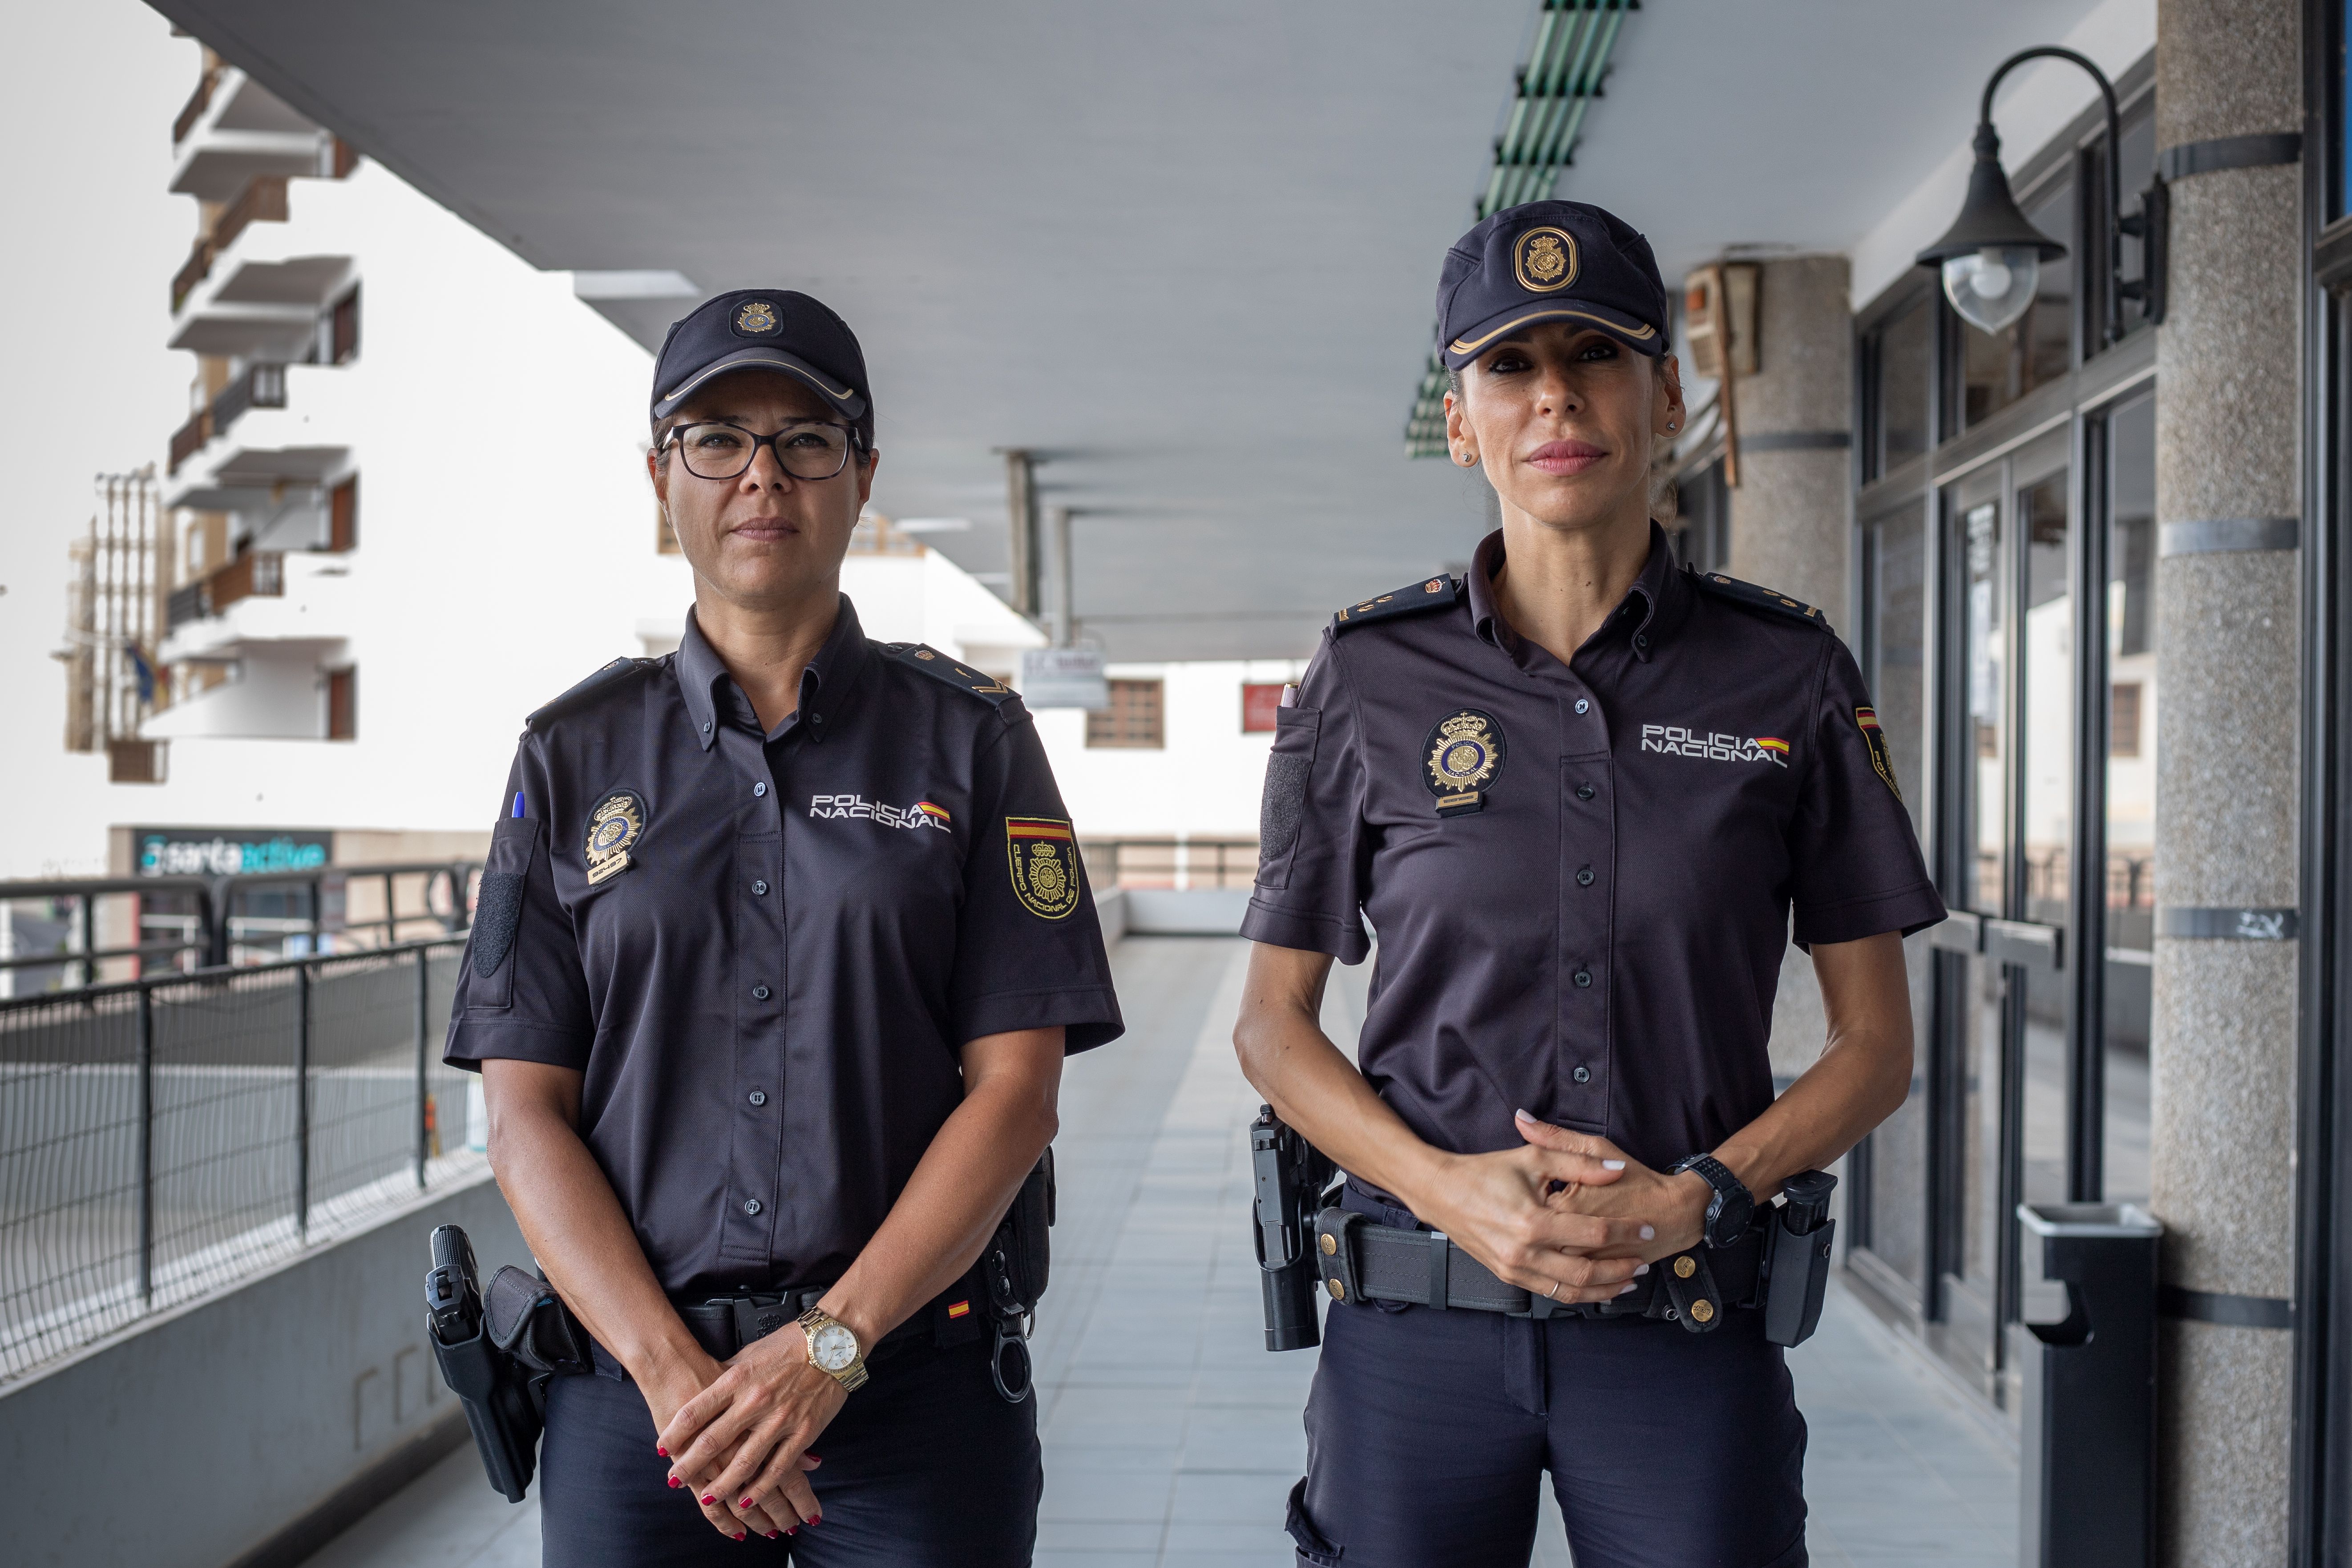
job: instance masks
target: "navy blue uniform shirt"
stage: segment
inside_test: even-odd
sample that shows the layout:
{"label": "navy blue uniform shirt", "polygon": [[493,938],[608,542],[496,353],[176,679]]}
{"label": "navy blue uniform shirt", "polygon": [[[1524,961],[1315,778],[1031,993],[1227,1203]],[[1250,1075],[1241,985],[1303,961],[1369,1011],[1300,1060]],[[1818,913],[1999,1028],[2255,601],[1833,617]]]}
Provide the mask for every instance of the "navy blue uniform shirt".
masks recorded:
{"label": "navy blue uniform shirt", "polygon": [[529,1059],[584,1072],[580,1132],[610,1181],[662,1286],[683,1296],[831,1283],[869,1241],[962,1093],[960,1048],[984,1035],[1063,1026],[1072,1052],[1113,1040],[1122,1029],[1095,910],[1084,889],[1072,830],[1033,722],[1016,696],[926,647],[870,642],[845,595],[835,629],[803,677],[796,714],[768,734],[691,617],[677,654],[623,666],[532,718],[507,786],[528,815],[498,823],[452,1013],[446,1060]]}
{"label": "navy blue uniform shirt", "polygon": [[1647,566],[1621,605],[1566,665],[1514,632],[1497,611],[1491,580],[1505,560],[1499,531],[1481,543],[1465,585],[1441,577],[1340,614],[1279,721],[1268,771],[1259,876],[1242,933],[1255,941],[1361,961],[1370,920],[1380,952],[1358,1062],[1373,1087],[1424,1142],[1461,1153],[1520,1147],[1513,1110],[1609,1138],[1654,1168],[1715,1147],[1765,1110],[1774,1096],[1766,1043],[1786,943],[1811,944],[1919,929],[1943,919],[1854,660],[1826,626],[1775,595],[1679,571],[1654,525]]}

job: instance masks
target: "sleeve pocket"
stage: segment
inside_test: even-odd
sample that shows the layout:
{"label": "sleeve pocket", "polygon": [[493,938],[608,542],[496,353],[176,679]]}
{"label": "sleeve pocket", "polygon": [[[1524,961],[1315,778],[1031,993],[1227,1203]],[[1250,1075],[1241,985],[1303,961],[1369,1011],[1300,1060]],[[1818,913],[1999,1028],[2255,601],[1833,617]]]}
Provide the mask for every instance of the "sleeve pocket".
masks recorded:
{"label": "sleeve pocket", "polygon": [[1305,806],[1319,735],[1320,710],[1295,706],[1277,709],[1276,738],[1267,761],[1261,805],[1258,887],[1277,889],[1286,887]]}
{"label": "sleeve pocket", "polygon": [[543,824],[539,818],[510,818],[499,822],[494,831],[478,891],[469,950],[472,976],[467,1000],[474,1006],[505,1007],[511,1005],[514,966],[512,952],[524,905],[527,885],[538,852]]}

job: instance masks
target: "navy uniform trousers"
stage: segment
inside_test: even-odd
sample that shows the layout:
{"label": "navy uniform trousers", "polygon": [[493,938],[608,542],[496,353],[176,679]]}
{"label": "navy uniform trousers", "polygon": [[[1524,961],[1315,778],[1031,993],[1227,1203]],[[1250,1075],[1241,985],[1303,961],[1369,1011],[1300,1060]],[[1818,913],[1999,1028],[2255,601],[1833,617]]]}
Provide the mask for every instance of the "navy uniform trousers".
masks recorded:
{"label": "navy uniform trousers", "polygon": [[1549,1470],[1578,1568],[1805,1568],[1802,1466],[1806,1436],[1780,1348],[1763,1339],[1761,1312],[1731,1310],[1716,1331],[1697,1335],[1665,1321],[1559,1318],[1541,1322],[1475,1310],[1332,1307],[1306,1417],[1310,1470],[1293,1495],[1288,1521],[1301,1568],[1527,1568],[1533,1549],[1542,1471]]}
{"label": "navy uniform trousers", "polygon": [[813,1447],[824,1462],[810,1476],[823,1522],[773,1541],[754,1535],[741,1543],[720,1534],[705,1520],[687,1491],[667,1487],[668,1462],[655,1453],[656,1435],[646,1401],[633,1383],[605,1375],[562,1377],[551,1382],[539,1482],[544,1568],[677,1568],[788,1562],[817,1568],[1016,1568],[1031,1563],[1042,1481],[1034,1397],[1012,1405],[995,1393],[989,1371],[990,1343],[982,1341],[944,1350],[920,1343],[886,1353]]}

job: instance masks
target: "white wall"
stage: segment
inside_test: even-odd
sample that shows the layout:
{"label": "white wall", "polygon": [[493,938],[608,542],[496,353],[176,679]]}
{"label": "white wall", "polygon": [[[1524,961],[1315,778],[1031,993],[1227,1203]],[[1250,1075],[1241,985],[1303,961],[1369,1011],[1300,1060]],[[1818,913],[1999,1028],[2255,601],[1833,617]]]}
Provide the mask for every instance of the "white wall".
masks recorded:
{"label": "white wall", "polygon": [[1304,672],[1305,660],[1259,660],[1111,665],[1111,679],[1162,679],[1165,750],[1089,748],[1085,744],[1085,713],[1076,710],[1047,710],[1035,717],[1075,826],[1087,837],[1191,836],[1250,838],[1257,837],[1260,795],[1272,734],[1241,732],[1242,684],[1296,682]]}

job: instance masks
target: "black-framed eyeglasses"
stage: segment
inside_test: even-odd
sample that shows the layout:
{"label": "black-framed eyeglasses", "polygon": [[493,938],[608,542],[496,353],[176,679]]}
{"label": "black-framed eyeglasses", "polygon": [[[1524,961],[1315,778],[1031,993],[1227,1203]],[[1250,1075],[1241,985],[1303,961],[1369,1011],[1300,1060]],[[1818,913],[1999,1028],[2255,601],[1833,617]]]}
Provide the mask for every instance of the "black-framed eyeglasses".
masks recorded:
{"label": "black-framed eyeglasses", "polygon": [[772,435],[761,436],[728,422],[707,421],[678,426],[670,432],[669,441],[675,444],[689,473],[705,479],[724,480],[738,478],[751,467],[761,446],[771,447],[782,469],[795,479],[812,481],[828,479],[843,472],[856,439],[850,426],[828,422],[804,421],[789,424]]}

